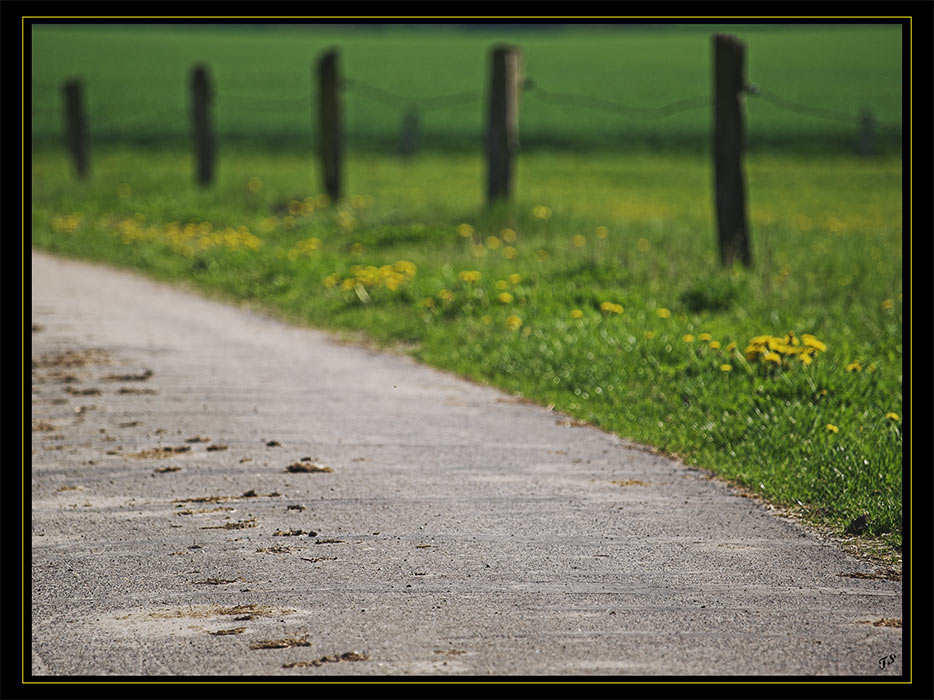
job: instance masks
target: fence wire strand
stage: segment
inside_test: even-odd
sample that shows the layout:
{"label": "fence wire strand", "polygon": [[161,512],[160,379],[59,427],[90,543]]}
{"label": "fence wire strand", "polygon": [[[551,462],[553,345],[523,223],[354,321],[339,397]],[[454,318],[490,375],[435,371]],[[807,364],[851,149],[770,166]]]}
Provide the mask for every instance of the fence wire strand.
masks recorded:
{"label": "fence wire strand", "polygon": [[754,83],[745,88],[746,94],[756,97],[760,97],[783,109],[809,115],[851,124],[859,122],[860,117],[833,110],[827,109],[792,101],[782,97]]}
{"label": "fence wire strand", "polygon": [[226,100],[243,103],[248,106],[258,109],[268,108],[279,109],[292,109],[307,108],[312,98],[311,93],[306,93],[300,96],[287,98],[264,97],[234,93],[222,92],[215,95],[215,100],[218,105],[222,105]]}
{"label": "fence wire strand", "polygon": [[[854,115],[835,110],[828,109],[790,100],[762,87],[755,83],[751,83],[746,89],[746,94],[756,97],[761,97],[780,108],[799,113],[822,118],[852,125],[861,123],[866,117],[866,113],[859,115]],[[881,124],[874,121],[873,128],[888,130],[898,130],[900,126]]]}
{"label": "fence wire strand", "polygon": [[556,92],[544,89],[532,80],[528,78],[523,85],[523,89],[539,99],[548,102],[573,106],[578,106],[630,116],[643,118],[662,117],[711,105],[708,96],[682,99],[657,107],[635,107],[610,100],[586,95]]}
{"label": "fence wire strand", "polygon": [[417,109],[421,111],[426,111],[451,107],[479,101],[482,96],[480,92],[476,90],[437,96],[416,98],[404,97],[368,83],[356,79],[344,78],[341,82],[341,87],[358,93],[363,97],[404,110]]}

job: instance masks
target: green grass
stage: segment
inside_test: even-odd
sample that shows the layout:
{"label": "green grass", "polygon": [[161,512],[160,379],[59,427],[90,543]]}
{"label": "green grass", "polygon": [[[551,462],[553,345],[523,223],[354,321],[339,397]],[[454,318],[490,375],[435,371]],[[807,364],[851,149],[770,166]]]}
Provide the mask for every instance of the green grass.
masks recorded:
{"label": "green grass", "polygon": [[[716,263],[708,158],[686,154],[522,154],[515,203],[491,213],[483,203],[483,164],[479,155],[430,153],[405,161],[390,156],[350,155],[346,201],[332,207],[321,202],[318,172],[307,156],[223,150],[216,187],[195,189],[190,157],[184,150],[97,149],[90,181],[74,182],[63,154],[51,149],[38,150],[33,159],[32,245],[52,252],[133,267],[159,278],[192,283],[206,292],[257,303],[298,322],[343,331],[361,332],[376,342],[403,348],[425,362],[515,392],[706,468],[840,532],[863,511],[872,517],[867,536],[896,552],[902,535],[902,344],[901,161],[895,158],[753,154],[747,164],[755,268],[721,271]],[[771,369],[746,360],[742,351],[755,335],[813,334],[828,347],[810,364]],[[390,265],[409,260],[418,269],[414,277],[396,276],[399,287],[343,285],[355,265]],[[623,306],[622,314],[600,310],[604,301]],[[479,271],[479,281],[464,281],[463,271]]]}

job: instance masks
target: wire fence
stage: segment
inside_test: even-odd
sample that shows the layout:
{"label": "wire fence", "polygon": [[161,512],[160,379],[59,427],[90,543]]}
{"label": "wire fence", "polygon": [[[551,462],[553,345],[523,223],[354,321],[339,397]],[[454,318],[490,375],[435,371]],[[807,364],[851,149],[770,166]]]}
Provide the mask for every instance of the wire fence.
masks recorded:
{"label": "wire fence", "polygon": [[541,88],[533,79],[526,79],[523,86],[524,90],[543,102],[561,105],[567,107],[581,107],[616,114],[639,118],[655,118],[668,116],[682,112],[709,106],[711,102],[708,96],[682,99],[657,107],[637,107],[606,99],[587,95],[557,92]]}
{"label": "wire fence", "polygon": [[[525,78],[521,86],[523,93],[539,104],[558,106],[564,110],[583,109],[621,117],[618,126],[623,129],[631,120],[646,120],[659,119],[712,107],[712,97],[703,95],[675,100],[656,106],[639,106],[600,96],[554,90],[543,86],[537,79]],[[401,114],[418,115],[473,106],[481,107],[486,96],[482,90],[470,90],[440,95],[403,95],[355,78],[343,77],[339,84],[343,92],[397,111]],[[177,103],[161,103],[144,111],[127,113],[125,103],[95,104],[94,122],[89,126],[95,134],[128,135],[141,128],[157,123],[165,130],[166,124],[185,133],[188,126],[190,107],[181,94]],[[762,101],[782,110],[854,127],[865,127],[868,119],[876,132],[897,135],[901,130],[900,124],[879,123],[866,111],[855,114],[791,99],[755,83],[749,83],[745,93],[756,101]],[[296,96],[286,97],[232,92],[221,90],[213,93],[213,104],[218,110],[248,109],[255,113],[309,113],[314,107],[316,95],[309,91]],[[39,83],[32,86],[35,90],[60,92],[60,86]],[[537,109],[526,101],[523,112]],[[573,142],[573,135],[564,134],[567,142]]]}

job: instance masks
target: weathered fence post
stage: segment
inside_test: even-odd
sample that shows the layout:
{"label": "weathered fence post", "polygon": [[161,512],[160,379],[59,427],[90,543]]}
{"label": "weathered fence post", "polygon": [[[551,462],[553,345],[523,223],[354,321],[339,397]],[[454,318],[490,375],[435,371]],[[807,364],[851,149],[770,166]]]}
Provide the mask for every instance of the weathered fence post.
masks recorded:
{"label": "weathered fence post", "polygon": [[715,195],[721,265],[730,267],[737,258],[747,267],[752,267],[747,217],[743,157],[745,145],[745,128],[743,110],[746,85],[745,64],[745,44],[732,35],[715,34],[713,38],[714,50],[714,151]]}
{"label": "weathered fence post", "polygon": [[207,67],[201,63],[193,67],[191,74],[191,89],[192,109],[191,113],[196,164],[196,182],[203,187],[209,186],[214,179],[215,141],[210,116],[210,105],[212,93]]}
{"label": "weathered fence post", "polygon": [[870,109],[866,106],[862,112],[860,118],[859,154],[863,156],[870,156],[874,154],[874,121]]}
{"label": "weathered fence post", "polygon": [[341,138],[339,100],[338,53],[336,49],[330,49],[320,56],[317,66],[317,83],[319,115],[320,145],[320,155],[323,173],[325,191],[333,203],[341,198]]}
{"label": "weathered fence post", "polygon": [[492,204],[499,200],[509,198],[512,191],[514,168],[514,159],[518,152],[518,95],[521,78],[521,50],[514,46],[501,45],[493,48],[491,56],[491,79],[489,93],[489,118],[487,136],[488,180],[488,203]]}
{"label": "weathered fence post", "polygon": [[400,152],[402,156],[407,157],[413,155],[417,150],[419,115],[416,107],[411,107],[406,110],[403,116],[400,146]]}
{"label": "weathered fence post", "polygon": [[63,88],[65,107],[65,135],[66,145],[72,157],[77,178],[86,178],[89,173],[89,152],[87,126],[84,112],[83,85],[81,79],[75,78],[65,82]]}

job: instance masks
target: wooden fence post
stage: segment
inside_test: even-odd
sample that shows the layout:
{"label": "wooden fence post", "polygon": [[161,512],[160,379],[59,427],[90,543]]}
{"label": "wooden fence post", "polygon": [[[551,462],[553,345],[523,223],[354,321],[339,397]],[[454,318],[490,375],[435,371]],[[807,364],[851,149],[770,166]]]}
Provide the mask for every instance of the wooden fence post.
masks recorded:
{"label": "wooden fence post", "polygon": [[63,89],[65,105],[66,145],[72,157],[76,176],[83,179],[89,176],[89,150],[86,118],[84,112],[83,83],[78,77],[64,82]]}
{"label": "wooden fence post", "polygon": [[745,64],[745,44],[732,35],[715,34],[713,38],[714,50],[714,152],[715,194],[721,266],[731,266],[737,258],[747,267],[752,266],[749,238],[743,165],[743,154],[745,146],[745,128],[743,110],[746,85]]}
{"label": "wooden fence post", "polygon": [[874,146],[874,122],[872,114],[869,108],[865,107],[862,112],[860,118],[859,154],[867,157],[873,155],[875,151]]}
{"label": "wooden fence post", "polygon": [[419,115],[417,108],[411,107],[406,110],[403,116],[402,125],[402,131],[400,145],[400,152],[402,156],[407,157],[411,156],[417,151],[418,145],[418,137]]}
{"label": "wooden fence post", "polygon": [[210,105],[212,93],[207,67],[201,63],[193,67],[191,75],[192,122],[196,164],[196,182],[203,187],[209,186],[212,182],[214,177],[215,143],[210,116]]}
{"label": "wooden fence post", "polygon": [[521,50],[514,46],[501,45],[493,48],[491,56],[491,79],[489,93],[489,118],[487,136],[488,182],[487,192],[489,205],[509,198],[512,191],[514,168],[513,161],[518,152],[518,95],[521,78]]}
{"label": "wooden fence post", "polygon": [[320,138],[320,155],[322,166],[325,191],[333,203],[341,198],[341,137],[339,99],[338,54],[337,49],[330,49],[320,56],[317,66],[317,79]]}

